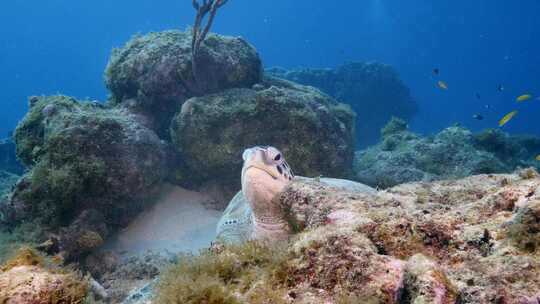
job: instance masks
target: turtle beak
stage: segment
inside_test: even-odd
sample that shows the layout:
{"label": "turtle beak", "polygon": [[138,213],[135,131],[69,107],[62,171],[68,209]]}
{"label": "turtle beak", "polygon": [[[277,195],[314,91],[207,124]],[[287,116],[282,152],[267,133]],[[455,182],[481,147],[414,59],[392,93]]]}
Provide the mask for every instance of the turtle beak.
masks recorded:
{"label": "turtle beak", "polygon": [[242,176],[248,169],[255,168],[265,172],[269,175],[274,179],[278,179],[279,177],[276,172],[271,171],[266,163],[265,154],[264,156],[265,150],[260,147],[252,147],[254,148],[247,149],[243,152],[243,156],[244,164],[242,172]]}

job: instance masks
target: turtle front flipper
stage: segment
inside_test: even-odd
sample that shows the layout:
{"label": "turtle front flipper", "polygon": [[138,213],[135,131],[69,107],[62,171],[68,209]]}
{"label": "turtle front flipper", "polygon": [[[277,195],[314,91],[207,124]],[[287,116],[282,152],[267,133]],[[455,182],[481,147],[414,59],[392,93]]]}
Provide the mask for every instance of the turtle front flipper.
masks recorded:
{"label": "turtle front flipper", "polygon": [[238,244],[249,240],[252,234],[252,229],[253,225],[252,220],[252,211],[242,191],[239,191],[233,198],[224,212],[218,223],[216,231],[216,241],[225,244]]}

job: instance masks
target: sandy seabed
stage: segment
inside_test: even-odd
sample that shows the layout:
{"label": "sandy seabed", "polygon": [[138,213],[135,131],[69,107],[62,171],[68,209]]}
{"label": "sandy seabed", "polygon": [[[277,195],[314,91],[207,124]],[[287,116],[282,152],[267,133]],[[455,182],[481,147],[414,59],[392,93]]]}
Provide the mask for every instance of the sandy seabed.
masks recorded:
{"label": "sandy seabed", "polygon": [[215,237],[216,226],[222,214],[221,211],[205,208],[212,199],[208,195],[183,189],[172,185],[165,185],[157,202],[148,210],[143,213],[108,243],[108,248],[118,252],[139,253],[146,251],[191,252],[197,252],[201,249],[208,247]]}

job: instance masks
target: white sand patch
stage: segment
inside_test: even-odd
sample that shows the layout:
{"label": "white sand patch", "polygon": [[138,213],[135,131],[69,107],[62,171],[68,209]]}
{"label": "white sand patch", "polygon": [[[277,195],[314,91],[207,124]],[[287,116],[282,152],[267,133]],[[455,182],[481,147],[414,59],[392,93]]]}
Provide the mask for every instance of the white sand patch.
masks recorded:
{"label": "white sand patch", "polygon": [[137,218],[125,229],[110,241],[107,247],[118,252],[127,253],[139,253],[149,250],[155,251],[184,252],[190,251],[195,253],[202,249],[210,246],[210,242],[214,240],[217,223],[222,215],[220,211],[207,209],[204,205],[212,200],[209,196],[201,193],[190,191],[171,185],[164,185],[161,196],[152,208],[146,211]]}

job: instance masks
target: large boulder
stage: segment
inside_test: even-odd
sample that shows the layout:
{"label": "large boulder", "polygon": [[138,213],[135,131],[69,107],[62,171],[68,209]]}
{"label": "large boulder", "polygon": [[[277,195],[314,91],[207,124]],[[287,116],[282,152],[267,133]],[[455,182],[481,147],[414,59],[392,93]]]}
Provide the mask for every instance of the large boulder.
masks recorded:
{"label": "large boulder", "polygon": [[29,112],[19,124],[15,132],[18,156],[30,170],[16,185],[7,204],[2,205],[0,211],[4,220],[14,224],[24,221],[36,221],[52,229],[71,224],[72,229],[63,229],[61,233],[70,244],[65,246],[70,249],[74,242],[85,250],[100,245],[110,231],[125,225],[144,208],[146,199],[164,178],[167,158],[166,144],[161,141],[154,132],[142,125],[139,117],[123,109],[108,109],[97,103],[80,102],[72,98],[64,96],[53,96],[49,97],[31,97]]}
{"label": "large boulder", "polygon": [[114,50],[106,70],[105,76],[106,84],[112,94],[112,103],[124,105],[146,115],[153,124],[159,135],[166,137],[171,117],[180,109],[183,102],[190,97],[219,92],[225,89],[243,87],[250,87],[261,80],[262,72],[262,63],[255,49],[240,37],[227,37],[213,34],[209,34],[198,54],[196,79],[192,71],[191,32],[171,31],[167,31],[135,37],[122,48]]}
{"label": "large boulder", "polygon": [[475,134],[464,128],[456,126],[447,128],[433,136],[424,137],[408,131],[406,123],[399,119],[392,119],[388,125],[382,130],[382,141],[376,145],[356,153],[355,164],[356,180],[374,187],[385,188],[404,183],[416,181],[429,181],[464,177],[476,174],[489,173],[505,173],[514,171],[518,167],[538,166],[535,157],[537,143],[540,139],[531,137],[511,136],[500,131],[488,130]]}
{"label": "large boulder", "polygon": [[339,103],[315,89],[276,79],[270,79],[249,89],[232,89],[219,93],[191,99],[184,104],[181,111],[173,120],[171,128],[171,136],[175,146],[181,154],[188,168],[189,176],[178,175],[179,179],[188,178],[192,181],[204,182],[214,180],[231,184],[238,190],[244,149],[258,145],[272,145],[284,152],[296,173],[307,176],[316,176],[349,177],[354,150],[354,126],[355,116],[348,106]]}
{"label": "large boulder", "polygon": [[376,62],[350,62],[333,69],[301,69],[295,70],[271,69],[266,72],[273,75],[306,85],[310,85],[316,87],[340,101],[349,104],[357,114],[357,145],[364,147],[377,142],[379,138],[379,131],[393,115],[410,120],[417,111],[417,103],[411,96],[409,89],[401,80],[398,73],[392,66]]}

